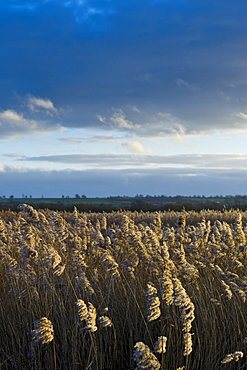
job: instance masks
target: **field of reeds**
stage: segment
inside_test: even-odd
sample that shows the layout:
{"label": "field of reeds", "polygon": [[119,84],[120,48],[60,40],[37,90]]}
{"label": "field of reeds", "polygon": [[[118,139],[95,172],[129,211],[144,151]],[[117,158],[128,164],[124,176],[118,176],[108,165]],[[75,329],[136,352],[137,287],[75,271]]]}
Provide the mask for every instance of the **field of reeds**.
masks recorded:
{"label": "field of reeds", "polygon": [[89,370],[157,370],[192,370],[247,369],[247,225],[247,212],[234,211],[168,212],[140,212],[120,211],[108,213],[81,213],[75,208],[73,213],[37,210],[26,204],[21,204],[18,212],[0,211],[0,369]]}

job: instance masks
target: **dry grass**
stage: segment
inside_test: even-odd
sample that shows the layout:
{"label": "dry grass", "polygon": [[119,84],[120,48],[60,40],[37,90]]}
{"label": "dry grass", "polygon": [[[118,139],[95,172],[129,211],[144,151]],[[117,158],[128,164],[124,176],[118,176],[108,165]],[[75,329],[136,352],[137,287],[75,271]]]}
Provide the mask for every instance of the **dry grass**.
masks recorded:
{"label": "dry grass", "polygon": [[27,205],[21,205],[19,214],[7,211],[0,213],[0,341],[0,369],[92,370],[111,369],[129,370],[134,369],[197,370],[243,369],[247,367],[246,351],[247,335],[246,304],[247,286],[247,261],[246,228],[247,214],[236,211],[214,212],[216,211],[147,213],[140,212],[80,213],[76,210],[72,213],[35,210]]}

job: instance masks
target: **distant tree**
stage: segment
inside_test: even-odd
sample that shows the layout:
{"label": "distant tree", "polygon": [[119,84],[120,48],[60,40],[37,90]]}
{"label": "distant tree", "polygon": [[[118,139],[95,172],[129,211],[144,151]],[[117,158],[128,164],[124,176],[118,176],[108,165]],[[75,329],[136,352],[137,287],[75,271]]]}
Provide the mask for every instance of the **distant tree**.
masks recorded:
{"label": "distant tree", "polygon": [[14,199],[14,195],[10,195],[9,199]]}
{"label": "distant tree", "polygon": [[79,194],[75,194],[75,198],[78,199],[80,199],[80,195]]}
{"label": "distant tree", "polygon": [[87,197],[87,196],[83,194],[84,195],[81,195],[82,200],[83,199],[86,199]]}
{"label": "distant tree", "polygon": [[62,199],[66,198],[64,197],[66,196],[62,195]]}

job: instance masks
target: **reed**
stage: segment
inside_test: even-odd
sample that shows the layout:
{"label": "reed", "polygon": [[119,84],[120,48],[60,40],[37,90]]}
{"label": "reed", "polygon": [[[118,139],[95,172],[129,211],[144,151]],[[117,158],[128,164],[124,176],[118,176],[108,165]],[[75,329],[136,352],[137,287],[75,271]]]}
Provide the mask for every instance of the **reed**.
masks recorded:
{"label": "reed", "polygon": [[247,323],[246,318],[247,272],[247,212],[234,211],[168,212],[140,212],[120,211],[108,213],[81,213],[75,208],[73,212],[55,212],[48,210],[37,210],[24,203],[17,213],[5,210],[0,213],[0,336],[1,341],[0,364],[1,369],[91,370],[114,369],[125,370],[144,369],[199,370],[244,369],[247,363],[246,352]]}

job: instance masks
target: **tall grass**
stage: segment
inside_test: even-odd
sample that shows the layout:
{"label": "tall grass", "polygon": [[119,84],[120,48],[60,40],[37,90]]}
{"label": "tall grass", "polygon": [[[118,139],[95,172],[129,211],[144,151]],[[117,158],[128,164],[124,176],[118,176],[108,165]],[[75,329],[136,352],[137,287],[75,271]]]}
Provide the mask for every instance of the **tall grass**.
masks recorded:
{"label": "tall grass", "polygon": [[91,370],[114,369],[129,370],[133,369],[198,370],[242,369],[247,368],[247,330],[246,307],[247,281],[247,261],[246,228],[247,214],[239,211],[163,212],[145,213],[141,212],[81,213],[75,209],[73,213],[38,210],[24,204],[18,213],[3,210],[0,214],[0,341],[0,364],[2,369],[32,369]]}

